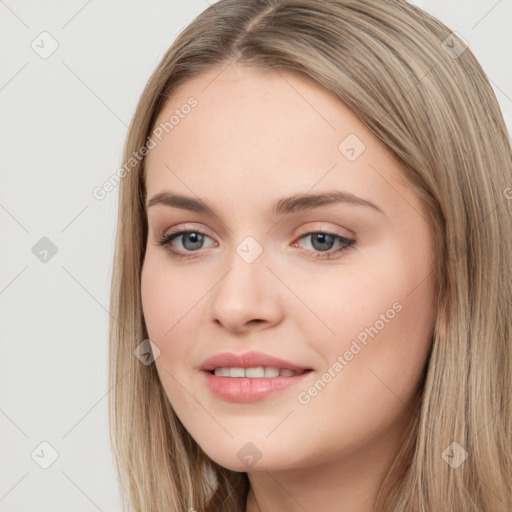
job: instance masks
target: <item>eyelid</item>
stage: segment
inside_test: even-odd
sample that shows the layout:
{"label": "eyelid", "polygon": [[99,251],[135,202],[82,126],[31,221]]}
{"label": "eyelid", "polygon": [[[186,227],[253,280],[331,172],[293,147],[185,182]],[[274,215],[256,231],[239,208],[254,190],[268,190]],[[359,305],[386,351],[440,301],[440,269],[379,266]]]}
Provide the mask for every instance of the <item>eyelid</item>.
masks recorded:
{"label": "eyelid", "polygon": [[347,228],[342,228],[346,231],[346,235],[340,232],[341,228],[333,228],[325,226],[326,222],[316,222],[311,225],[311,223],[305,226],[299,227],[299,232],[296,236],[300,237],[305,234],[309,234],[313,232],[324,232],[328,233],[344,238],[355,238],[355,233]]}
{"label": "eyelid", "polygon": [[[311,225],[311,223],[306,226],[301,226],[298,233],[295,236],[299,238],[304,235],[319,232],[323,232],[342,237],[343,238],[354,238],[356,233],[346,228],[344,228],[349,234],[343,234],[339,232],[339,228],[325,228],[325,222],[316,222]],[[203,234],[213,240],[214,238],[207,232],[208,230],[202,227],[198,227],[192,223],[186,223],[184,224],[180,224],[174,227],[164,231],[162,237],[166,237],[178,232],[187,231],[196,231]]]}
{"label": "eyelid", "polygon": [[185,224],[180,224],[176,226],[164,231],[162,236],[167,236],[185,231],[190,231],[202,233],[212,239],[214,238],[208,234],[208,230],[203,228],[204,227],[199,227],[195,225]]}

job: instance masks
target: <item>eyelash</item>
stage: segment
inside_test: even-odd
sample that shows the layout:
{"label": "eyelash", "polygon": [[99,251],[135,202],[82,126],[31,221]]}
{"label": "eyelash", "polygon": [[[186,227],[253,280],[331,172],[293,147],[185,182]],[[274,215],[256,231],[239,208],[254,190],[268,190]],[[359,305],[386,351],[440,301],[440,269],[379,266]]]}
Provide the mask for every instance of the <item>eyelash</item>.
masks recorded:
{"label": "eyelash", "polygon": [[[165,234],[158,239],[157,244],[158,246],[162,246],[170,253],[171,257],[179,259],[190,259],[195,257],[193,253],[199,251],[193,251],[188,254],[181,253],[171,248],[170,243],[176,238],[182,235],[193,233],[197,233],[210,238],[208,235],[199,229],[189,230],[180,230],[178,229]],[[301,235],[298,239],[299,240],[313,234],[319,234],[328,235],[340,241],[345,245],[331,252],[319,252],[308,250],[306,252],[317,254],[324,254],[327,256],[315,256],[316,259],[327,260],[332,259],[333,255],[338,255],[355,247],[357,241],[342,236],[336,233],[328,231],[311,231]]]}

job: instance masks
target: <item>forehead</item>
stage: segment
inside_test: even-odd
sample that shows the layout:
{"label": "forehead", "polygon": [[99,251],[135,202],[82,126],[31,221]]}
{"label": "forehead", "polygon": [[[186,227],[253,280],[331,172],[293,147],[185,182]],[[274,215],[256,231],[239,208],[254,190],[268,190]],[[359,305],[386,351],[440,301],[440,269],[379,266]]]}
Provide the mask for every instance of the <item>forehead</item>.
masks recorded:
{"label": "forehead", "polygon": [[[147,156],[146,187],[149,195],[166,188],[204,196],[213,191],[218,195],[223,191],[227,197],[242,194],[264,197],[270,194],[277,197],[284,191],[292,193],[305,192],[313,188],[331,188],[343,185],[356,194],[367,194],[368,190],[383,183],[370,164],[401,180],[398,163],[392,154],[365,126],[345,104],[313,80],[297,72],[264,70],[233,65],[226,68],[212,69],[183,84],[174,92],[157,118],[155,128],[168,126]],[[346,152],[353,145],[360,156],[353,160]]]}
{"label": "forehead", "polygon": [[[194,132],[201,136],[201,142],[223,139],[227,142],[249,142],[247,135],[253,136],[252,145],[255,149],[264,146],[271,149],[276,143],[299,142],[305,134],[311,140],[322,139],[327,135],[338,137],[348,130],[357,131],[362,138],[371,138],[371,134],[351,110],[332,94],[310,78],[298,72],[252,68],[233,64],[223,69],[212,69],[182,84],[172,95],[158,117],[156,125],[161,125],[170,119],[173,114],[181,114],[179,119],[174,120],[170,138],[178,141],[188,132],[187,127],[193,125]],[[192,97],[196,103],[192,110],[186,106]],[[295,150],[301,150],[296,143]]]}

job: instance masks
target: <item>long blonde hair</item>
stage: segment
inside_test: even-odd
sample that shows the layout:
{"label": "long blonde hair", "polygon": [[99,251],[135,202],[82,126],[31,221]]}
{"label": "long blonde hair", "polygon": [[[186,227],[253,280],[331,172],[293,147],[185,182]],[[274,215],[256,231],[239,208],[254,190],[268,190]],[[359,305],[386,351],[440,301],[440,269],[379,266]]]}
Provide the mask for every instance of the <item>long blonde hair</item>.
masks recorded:
{"label": "long blonde hair", "polygon": [[[439,282],[438,313],[418,405],[403,447],[383,482],[374,510],[401,512],[510,512],[512,508],[512,220],[512,153],[507,128],[489,81],[469,48],[441,22],[403,0],[219,0],[199,15],[179,36],[158,65],[142,93],[126,142],[123,161],[132,163],[120,182],[118,220],[111,294],[110,355],[110,409],[111,441],[125,509],[141,512],[183,511],[244,512],[249,483],[247,474],[222,468],[205,454],[176,417],[163,389],[154,364],[143,365],[133,352],[148,337],[141,308],[140,281],[147,234],[145,207],[145,158],[139,157],[154,129],[155,120],[177,87],[204,71],[234,63],[266,69],[300,71],[344,101],[378,139],[394,152],[428,209],[436,237]],[[458,467],[448,462],[454,451],[466,458]]]}

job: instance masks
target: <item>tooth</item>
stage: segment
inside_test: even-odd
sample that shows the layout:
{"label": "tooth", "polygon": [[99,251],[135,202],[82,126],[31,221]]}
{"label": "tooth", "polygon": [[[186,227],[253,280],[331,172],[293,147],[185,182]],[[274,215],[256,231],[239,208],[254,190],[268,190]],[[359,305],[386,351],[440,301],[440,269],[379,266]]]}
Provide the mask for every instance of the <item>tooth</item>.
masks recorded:
{"label": "tooth", "polygon": [[261,378],[265,376],[264,369],[264,367],[255,367],[253,368],[246,368],[245,371],[245,376],[251,378]]}
{"label": "tooth", "polygon": [[306,370],[297,371],[286,369],[280,369],[276,367],[263,367],[258,367],[245,368],[237,367],[221,367],[215,368],[213,373],[217,376],[239,378],[274,378],[280,376],[285,376],[289,377],[302,374]]}
{"label": "tooth", "polygon": [[264,370],[265,377],[275,377],[279,376],[279,368],[273,367],[266,367]]}
{"label": "tooth", "polygon": [[229,368],[229,376],[232,377],[244,377],[245,375],[245,369],[243,368],[239,368],[235,367],[233,368]]}

